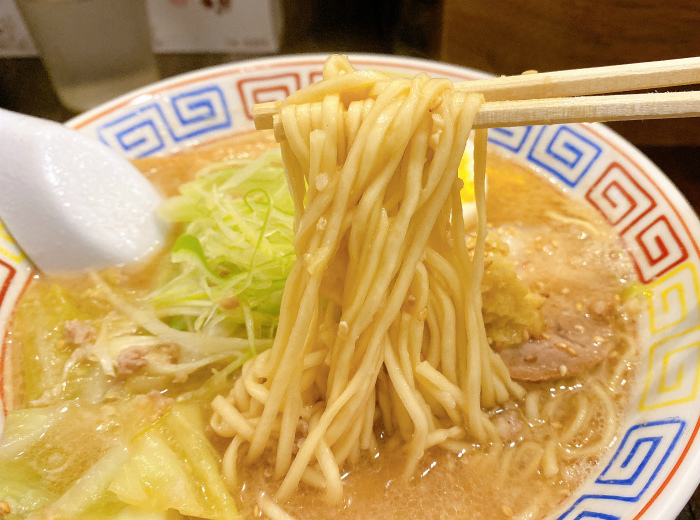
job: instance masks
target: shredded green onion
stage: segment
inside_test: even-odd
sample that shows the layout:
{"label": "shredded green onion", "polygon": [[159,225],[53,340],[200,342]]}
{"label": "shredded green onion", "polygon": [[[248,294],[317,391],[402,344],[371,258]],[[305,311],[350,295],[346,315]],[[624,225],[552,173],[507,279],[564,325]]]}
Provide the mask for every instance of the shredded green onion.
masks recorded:
{"label": "shredded green onion", "polygon": [[184,231],[176,240],[169,256],[170,265],[161,286],[147,298],[162,321],[179,330],[237,337],[247,337],[252,350],[256,350],[256,339],[273,337],[278,318],[284,284],[295,260],[293,245],[294,206],[288,188],[280,154],[277,150],[267,152],[256,160],[228,162],[210,165],[192,181],[181,186],[179,195],[164,202],[159,212],[167,221],[184,224]]}

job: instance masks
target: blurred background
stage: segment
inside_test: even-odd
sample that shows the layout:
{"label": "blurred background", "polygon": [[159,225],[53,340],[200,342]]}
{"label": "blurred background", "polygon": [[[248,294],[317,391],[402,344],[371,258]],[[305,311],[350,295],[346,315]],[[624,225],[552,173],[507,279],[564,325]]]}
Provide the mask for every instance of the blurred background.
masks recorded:
{"label": "blurred background", "polygon": [[[497,74],[517,74],[527,70],[545,71],[700,56],[700,1],[691,0],[146,0],[157,76],[163,78],[212,65],[267,55],[314,52],[365,52],[410,55],[458,64]],[[86,2],[114,2],[120,0],[0,0],[0,107],[63,122],[77,113],[62,105],[36,52],[39,46],[45,55],[55,43],[34,42],[20,15],[46,4]],[[624,122],[609,125],[633,143],[662,168],[698,211],[700,207],[700,120],[696,119]],[[681,514],[682,520],[700,520],[697,491],[695,499]],[[72,32],[70,25],[59,30],[61,36]],[[118,17],[120,10],[112,8],[112,16]]]}

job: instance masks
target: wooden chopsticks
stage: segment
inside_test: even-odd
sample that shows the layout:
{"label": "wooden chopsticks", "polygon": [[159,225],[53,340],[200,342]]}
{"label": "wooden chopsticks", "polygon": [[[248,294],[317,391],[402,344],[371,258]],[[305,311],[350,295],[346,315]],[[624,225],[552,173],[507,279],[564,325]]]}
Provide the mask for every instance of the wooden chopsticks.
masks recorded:
{"label": "wooden chopsticks", "polygon": [[693,117],[700,117],[700,91],[639,94],[588,96],[510,101],[487,102],[482,105],[475,119],[474,128],[490,128],[515,126],[557,124],[579,122],[597,122],[639,119],[651,119]]}
{"label": "wooden chopsticks", "polygon": [[[454,84],[461,91],[482,93],[486,100],[476,117],[475,128],[483,128],[579,122],[598,122],[637,119],[700,117],[700,91],[605,95],[598,94],[642,90],[700,83],[700,57],[544,73],[536,73],[485,79]],[[276,117],[280,102],[256,104],[253,108],[255,126],[259,129],[274,128],[277,140],[284,140],[284,132]]]}
{"label": "wooden chopsticks", "polygon": [[484,94],[486,101],[495,101],[552,98],[580,96],[649,89],[700,83],[700,56],[680,59],[550,72],[525,74],[470,81],[455,84],[456,88],[466,92],[479,92]]}

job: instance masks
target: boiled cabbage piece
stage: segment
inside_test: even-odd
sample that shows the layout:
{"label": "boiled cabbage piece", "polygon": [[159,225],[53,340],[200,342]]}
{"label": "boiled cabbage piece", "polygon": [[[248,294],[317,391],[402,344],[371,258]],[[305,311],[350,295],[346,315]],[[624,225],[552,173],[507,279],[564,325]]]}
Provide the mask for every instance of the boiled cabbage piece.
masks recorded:
{"label": "boiled cabbage piece", "polygon": [[204,434],[204,423],[200,410],[196,405],[185,404],[174,406],[159,424],[143,433],[132,441],[131,457],[119,470],[109,488],[122,501],[146,510],[162,511],[174,509],[185,515],[216,520],[236,520],[240,517],[220,475],[220,459]]}
{"label": "boiled cabbage piece", "polygon": [[172,520],[188,515],[215,520],[237,520],[239,516],[232,497],[227,490],[220,473],[220,457],[207,439],[200,403],[182,402],[171,405],[158,397],[139,396],[127,401],[98,405],[69,401],[48,408],[32,408],[9,413],[0,445],[0,498],[10,505],[12,518],[38,520],[54,518],[79,519],[99,518],[121,520],[135,519],[152,520]]}

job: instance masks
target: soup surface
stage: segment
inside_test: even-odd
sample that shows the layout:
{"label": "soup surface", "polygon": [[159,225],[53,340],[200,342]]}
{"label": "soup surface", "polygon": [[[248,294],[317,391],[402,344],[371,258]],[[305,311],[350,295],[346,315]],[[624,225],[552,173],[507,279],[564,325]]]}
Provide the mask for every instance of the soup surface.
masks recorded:
{"label": "soup surface", "polygon": [[[401,444],[376,423],[378,450],[361,454],[345,467],[343,504],[327,506],[321,493],[303,485],[282,508],[297,518],[540,518],[553,511],[585,481],[617,436],[635,365],[636,283],[631,264],[612,230],[593,210],[530,170],[492,153],[489,157],[487,211],[490,232],[482,293],[490,343],[503,357],[512,375],[527,391],[525,399],[488,411],[504,443],[489,445],[455,442],[449,450],[434,448],[424,456],[415,475],[408,481],[400,478],[405,452]],[[190,372],[149,370],[155,355],[168,357],[165,364],[178,365],[178,350],[161,346],[148,357],[142,354],[97,377],[100,360],[92,351],[77,356],[81,333],[91,337],[101,331],[100,319],[118,323],[124,311],[97,290],[94,277],[51,277],[39,274],[29,286],[13,321],[8,341],[16,369],[13,407],[50,407],[73,399],[100,408],[145,395],[155,410],[141,421],[161,416],[175,400],[193,400],[209,421],[211,394],[197,393],[216,371],[230,365],[223,359]],[[161,159],[142,159],[135,163],[168,197],[177,194],[179,186],[211,163],[256,156],[275,146],[271,134],[255,133]],[[142,264],[99,273],[100,279],[130,305],[137,306],[162,283],[164,266],[169,263],[169,249]],[[244,518],[260,517],[259,494],[273,495],[279,484],[272,476],[273,454],[261,464],[241,467],[237,485],[231,492]],[[507,294],[511,287],[498,269],[515,274],[526,285],[542,313],[544,328],[536,336],[502,324],[502,316],[518,306]],[[60,461],[43,476],[55,479],[53,491],[59,495],[69,488],[68,476],[61,476]],[[113,431],[93,415],[84,425],[90,430]],[[222,455],[226,442],[208,429],[209,440]],[[81,465],[84,469],[103,454],[98,445]],[[49,376],[64,379],[59,389],[42,384]],[[122,425],[112,437],[135,435],[132,430]],[[222,394],[229,391],[236,374],[216,390]],[[131,325],[136,336],[140,327]],[[90,325],[81,331],[79,323]]]}

